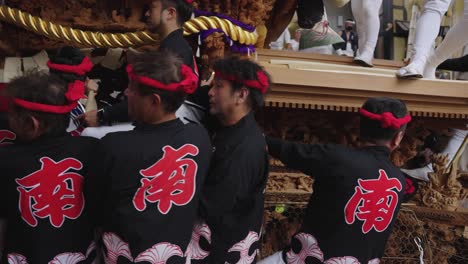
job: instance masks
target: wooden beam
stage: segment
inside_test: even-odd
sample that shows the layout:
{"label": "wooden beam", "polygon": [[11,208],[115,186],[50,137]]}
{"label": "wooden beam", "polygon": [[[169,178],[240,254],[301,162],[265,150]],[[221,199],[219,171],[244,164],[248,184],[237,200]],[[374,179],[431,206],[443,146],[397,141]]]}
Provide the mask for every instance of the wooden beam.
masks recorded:
{"label": "wooden beam", "polygon": [[395,77],[393,71],[382,69],[367,69],[356,67],[340,65],[334,66],[330,64],[318,63],[300,63],[294,64],[290,60],[282,64],[273,64],[265,62],[261,63],[273,77],[273,84],[271,93],[267,96],[267,106],[278,107],[314,109],[341,111],[340,109],[352,109],[346,111],[356,111],[367,98],[381,96],[398,98],[405,101],[413,115],[419,116],[442,118],[468,119],[468,82],[441,80],[402,80]]}
{"label": "wooden beam", "polygon": [[[353,58],[344,56],[319,54],[290,51],[281,50],[281,51],[266,49],[258,49],[257,51],[258,57],[260,61],[268,61],[272,59],[285,59],[301,61],[311,61],[344,65],[357,65],[353,62]],[[378,59],[374,59],[373,63],[375,67],[382,68],[391,69],[396,70],[404,66],[404,63],[400,61],[394,61]]]}
{"label": "wooden beam", "polygon": [[434,221],[440,223],[449,225],[462,226],[468,226],[468,213],[466,212],[451,211],[434,209],[412,205],[404,205],[402,208],[408,209],[414,212],[418,218],[426,218]]}

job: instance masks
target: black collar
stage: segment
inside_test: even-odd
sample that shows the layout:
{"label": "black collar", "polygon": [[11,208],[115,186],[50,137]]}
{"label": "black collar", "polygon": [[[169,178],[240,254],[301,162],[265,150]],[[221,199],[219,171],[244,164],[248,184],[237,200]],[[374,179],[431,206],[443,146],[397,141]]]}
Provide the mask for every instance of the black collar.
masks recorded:
{"label": "black collar", "polygon": [[177,42],[180,40],[178,39],[183,39],[183,31],[181,28],[172,32],[163,39],[160,44],[160,48],[166,48],[172,45],[172,43]]}
{"label": "black collar", "polygon": [[373,152],[379,155],[383,155],[387,157],[389,157],[391,152],[389,148],[385,146],[366,146],[368,147],[364,147],[361,149],[368,151]]}
{"label": "black collar", "polygon": [[230,126],[224,126],[218,125],[217,130],[216,128],[214,132],[213,139],[217,142],[222,142],[226,143],[229,142],[233,144],[236,144],[244,138],[248,134],[249,130],[253,129],[257,126],[254,114],[252,111],[245,116],[235,124]]}
{"label": "black collar", "polygon": [[178,118],[172,120],[157,124],[153,124],[137,123],[135,128],[133,129],[136,131],[152,131],[164,129],[170,129],[176,127],[180,125],[183,125],[183,122]]}

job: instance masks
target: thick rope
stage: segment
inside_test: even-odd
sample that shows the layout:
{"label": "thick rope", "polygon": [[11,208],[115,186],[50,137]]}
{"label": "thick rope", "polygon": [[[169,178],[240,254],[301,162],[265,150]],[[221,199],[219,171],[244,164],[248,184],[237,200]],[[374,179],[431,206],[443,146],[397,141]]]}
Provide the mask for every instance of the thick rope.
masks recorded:
{"label": "thick rope", "polygon": [[253,45],[257,43],[258,36],[256,32],[250,32],[245,30],[238,26],[233,24],[231,21],[214,16],[209,17],[205,16],[201,16],[192,19],[186,22],[183,27],[184,31],[184,35],[188,35],[200,33],[202,31],[210,29],[220,29],[229,36],[232,40],[240,43],[246,45]]}
{"label": "thick rope", "polygon": [[[87,47],[124,48],[139,46],[153,43],[158,40],[147,31],[143,31],[127,33],[108,33],[85,31],[56,24],[31,15],[18,9],[12,8],[1,4],[0,9],[0,21],[7,22],[51,39],[59,40]],[[228,20],[215,17],[198,17],[187,21],[184,25],[184,35],[196,34],[203,30],[212,29],[220,29],[230,36],[232,40],[236,41],[242,44],[251,45],[255,44],[258,37],[256,33],[249,32],[233,24]]]}

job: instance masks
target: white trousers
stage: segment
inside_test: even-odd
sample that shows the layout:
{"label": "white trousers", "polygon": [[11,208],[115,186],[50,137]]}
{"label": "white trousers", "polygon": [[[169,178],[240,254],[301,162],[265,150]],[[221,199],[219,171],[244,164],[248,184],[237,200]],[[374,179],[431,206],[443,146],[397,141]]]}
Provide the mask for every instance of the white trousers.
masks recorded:
{"label": "white trousers", "polygon": [[435,71],[438,65],[445,61],[447,59],[455,52],[463,47],[468,44],[468,0],[464,0],[464,9],[462,18],[458,20],[456,24],[450,29],[445,38],[435,51],[429,58],[424,72],[424,77],[429,78],[435,78]]}
{"label": "white trousers", "polygon": [[413,48],[414,48],[410,64],[403,68],[411,69],[412,72],[416,72],[422,74],[435,40],[439,32],[441,21],[443,16],[447,11],[452,1],[453,0],[427,0],[424,5],[420,16],[417,23]]}
{"label": "white trousers", "polygon": [[383,0],[351,0],[351,6],[353,15],[356,21],[356,28],[358,36],[358,56],[368,57],[373,58],[374,52],[378,38],[380,27],[379,11]]}

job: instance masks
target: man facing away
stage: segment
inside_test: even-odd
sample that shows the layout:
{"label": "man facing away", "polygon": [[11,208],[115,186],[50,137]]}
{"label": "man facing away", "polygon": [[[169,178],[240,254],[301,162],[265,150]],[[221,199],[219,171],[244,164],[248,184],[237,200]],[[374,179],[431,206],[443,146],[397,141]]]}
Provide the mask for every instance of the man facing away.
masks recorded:
{"label": "man facing away", "polygon": [[197,215],[201,187],[208,169],[212,151],[208,134],[204,128],[197,124],[184,124],[175,114],[187,95],[193,93],[197,87],[197,78],[190,67],[184,64],[176,56],[166,52],[140,55],[133,64],[126,66],[130,82],[126,92],[128,99],[128,114],[136,124],[134,130],[130,131],[110,133],[102,139],[94,173],[100,176],[99,181],[90,183],[89,187],[94,188],[95,200],[94,216],[103,230],[102,239],[106,263],[131,263],[145,261],[152,263],[185,263],[193,228]]}
{"label": "man facing away", "polygon": [[[198,71],[191,47],[184,38],[182,28],[183,24],[191,18],[193,9],[191,0],[154,0],[152,1],[145,1],[148,5],[148,9],[145,15],[148,30],[153,33],[158,34],[161,40],[159,50],[172,52],[182,59],[183,63],[193,69],[197,75]],[[189,97],[178,111],[177,116],[182,118],[186,121],[190,121],[199,123],[203,118],[206,110],[205,108],[208,104],[207,91],[202,87],[189,96]],[[86,114],[85,119],[89,126],[107,125],[116,122],[124,122],[128,121],[127,106],[127,100],[113,106],[107,107],[100,111],[92,111]]]}
{"label": "man facing away", "polygon": [[74,260],[81,263],[92,263],[95,256],[94,229],[89,216],[89,205],[93,203],[83,191],[84,186],[90,178],[90,163],[97,143],[96,139],[85,137],[72,137],[65,131],[69,124],[70,112],[78,105],[78,99],[84,96],[84,83],[74,83],[67,86],[60,78],[37,72],[33,72],[12,80],[6,88],[11,98],[8,116],[10,127],[17,137],[15,144],[0,148],[0,168],[2,172],[0,179],[0,217],[7,221],[5,245],[0,263],[62,263],[66,260]]}
{"label": "man facing away", "polygon": [[289,168],[299,170],[306,174],[315,178],[314,191],[308,204],[302,226],[287,248],[261,261],[262,264],[283,263],[313,264],[318,263],[348,263],[377,264],[383,255],[386,242],[390,235],[402,201],[405,182],[403,174],[392,163],[389,158],[390,153],[398,147],[405,133],[406,124],[411,120],[404,103],[398,100],[389,98],[369,98],[360,109],[360,136],[363,146],[357,150],[345,146],[329,144],[322,145],[316,144],[309,145],[289,142],[271,138],[267,139],[270,154],[279,159]]}
{"label": "man facing away", "polygon": [[208,93],[210,100],[210,113],[216,118],[218,125],[213,132],[212,143],[214,147],[214,152],[209,174],[202,190],[201,217],[206,224],[195,227],[195,233],[209,235],[211,229],[211,246],[208,257],[201,255],[192,256],[192,259],[203,259],[203,263],[254,263],[259,246],[259,240],[263,214],[264,191],[268,174],[268,159],[265,140],[261,130],[255,121],[254,112],[263,105],[265,95],[269,89],[271,81],[269,75],[258,65],[252,61],[235,58],[227,58],[214,63],[215,76],[214,85]]}

